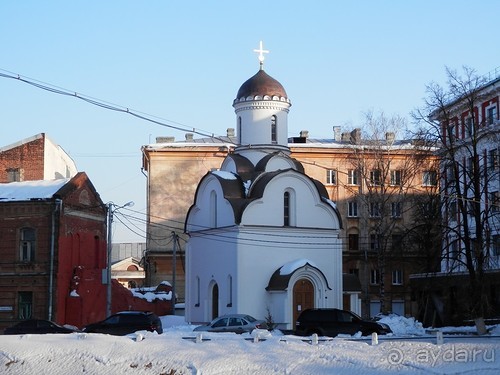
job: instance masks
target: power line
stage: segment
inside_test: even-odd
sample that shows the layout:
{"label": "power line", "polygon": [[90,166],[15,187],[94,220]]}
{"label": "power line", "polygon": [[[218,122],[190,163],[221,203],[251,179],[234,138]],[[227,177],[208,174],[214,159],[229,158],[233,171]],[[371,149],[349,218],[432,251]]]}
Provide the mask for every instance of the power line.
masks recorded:
{"label": "power line", "polygon": [[191,132],[206,137],[214,138],[226,143],[232,143],[227,139],[223,139],[212,133],[198,129],[170,120],[135,110],[125,106],[115,104],[74,91],[63,88],[31,78],[27,77],[2,69],[0,69],[0,77],[5,78],[13,79],[46,91],[60,95],[67,96],[82,100],[88,103],[105,109],[130,115],[139,119],[153,123],[158,125],[185,132]]}

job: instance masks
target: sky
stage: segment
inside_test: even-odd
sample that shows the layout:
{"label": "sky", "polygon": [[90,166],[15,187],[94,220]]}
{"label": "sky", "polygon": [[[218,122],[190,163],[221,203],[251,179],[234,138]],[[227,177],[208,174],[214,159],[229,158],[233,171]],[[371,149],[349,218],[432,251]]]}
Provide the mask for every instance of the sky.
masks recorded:
{"label": "sky", "polygon": [[399,333],[389,336],[378,336],[378,344],[369,337],[362,338],[358,335],[329,338],[319,338],[318,344],[311,344],[311,337],[285,336],[278,331],[268,332],[260,329],[258,333],[263,340],[254,341],[256,335],[227,333],[203,333],[202,342],[196,342],[196,335],[191,331],[194,327],[183,322],[183,317],[165,316],[161,317],[164,330],[163,334],[142,331],[122,337],[99,334],[75,333],[65,334],[0,336],[0,367],[2,373],[14,375],[35,374],[61,375],[83,373],[92,375],[131,374],[207,375],[252,374],[326,375],[335,374],[455,374],[496,375],[500,370],[500,327],[492,327],[491,336],[456,336],[457,328],[453,329],[454,335],[448,334],[445,329],[443,343],[438,343],[435,333],[427,333],[412,319],[386,317],[394,332]]}
{"label": "sky", "polygon": [[[266,51],[264,70],[284,86],[292,105],[288,120],[289,136],[298,136],[301,130],[308,130],[311,138],[332,138],[332,126],[341,126],[344,132],[362,124],[364,113],[371,111],[407,117],[412,110],[423,105],[426,85],[433,81],[444,85],[446,80],[445,67],[460,70],[465,64],[484,76],[500,66],[500,51],[497,40],[497,27],[500,4],[499,0],[448,0],[278,1],[253,3],[228,1],[49,1],[0,1],[0,74],[17,76],[110,104],[116,108],[132,110],[164,124],[155,124],[124,113],[96,106],[72,96],[59,95],[10,78],[0,77],[0,146],[5,146],[43,132],[73,158],[79,170],[87,173],[105,203],[112,202],[120,206],[132,200],[136,205],[116,211],[146,219],[146,178],[142,171],[141,146],[154,143],[157,136],[175,136],[179,141],[191,130],[225,136],[227,128],[236,128],[236,119],[232,104],[240,85],[259,70],[256,50],[262,40]],[[115,219],[113,242],[145,242],[144,226],[138,220],[123,226]]]}

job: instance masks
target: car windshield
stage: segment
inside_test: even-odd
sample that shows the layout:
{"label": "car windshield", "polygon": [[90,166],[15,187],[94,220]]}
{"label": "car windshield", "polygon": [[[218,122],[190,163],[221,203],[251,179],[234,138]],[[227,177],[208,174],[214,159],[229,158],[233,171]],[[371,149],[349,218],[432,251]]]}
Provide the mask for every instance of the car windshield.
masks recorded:
{"label": "car windshield", "polygon": [[251,316],[247,315],[243,318],[252,323],[256,321],[256,319]]}

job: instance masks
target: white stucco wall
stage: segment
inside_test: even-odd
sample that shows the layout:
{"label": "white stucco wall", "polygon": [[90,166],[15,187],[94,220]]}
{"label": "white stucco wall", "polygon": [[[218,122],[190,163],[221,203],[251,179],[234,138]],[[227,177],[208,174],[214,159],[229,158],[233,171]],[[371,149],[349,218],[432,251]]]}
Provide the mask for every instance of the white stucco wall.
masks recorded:
{"label": "white stucco wall", "polygon": [[78,171],[75,163],[67,153],[58,145],[53,142],[45,135],[44,156],[44,180],[47,180],[63,178],[70,178],[75,176]]}

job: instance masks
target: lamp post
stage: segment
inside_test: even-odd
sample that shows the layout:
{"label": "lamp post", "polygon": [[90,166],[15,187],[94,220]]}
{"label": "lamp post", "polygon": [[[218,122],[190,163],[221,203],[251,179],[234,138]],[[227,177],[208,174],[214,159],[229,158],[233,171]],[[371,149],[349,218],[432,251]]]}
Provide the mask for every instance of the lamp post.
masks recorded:
{"label": "lamp post", "polygon": [[106,278],[107,290],[106,313],[106,317],[111,316],[112,296],[111,270],[111,263],[112,241],[112,228],[113,218],[114,212],[122,208],[126,207],[130,207],[134,205],[134,201],[131,201],[121,206],[118,206],[112,202],[108,202],[106,205],[107,209],[107,265]]}

